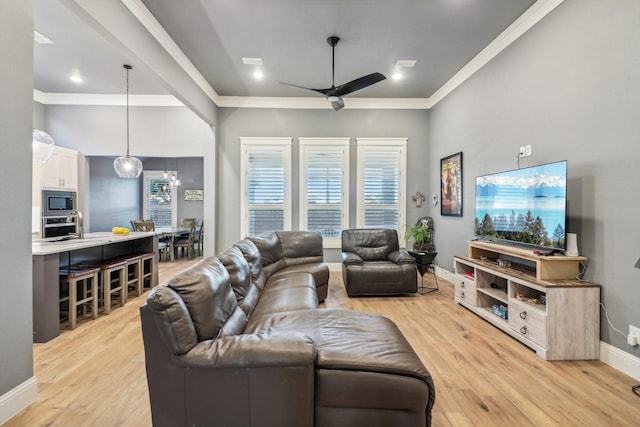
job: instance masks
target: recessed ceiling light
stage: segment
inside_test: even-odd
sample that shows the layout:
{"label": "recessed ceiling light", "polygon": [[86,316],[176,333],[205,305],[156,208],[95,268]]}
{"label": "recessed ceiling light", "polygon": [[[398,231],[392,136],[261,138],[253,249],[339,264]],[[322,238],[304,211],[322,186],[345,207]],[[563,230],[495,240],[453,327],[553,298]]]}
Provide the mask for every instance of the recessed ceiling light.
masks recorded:
{"label": "recessed ceiling light", "polygon": [[417,60],[398,60],[395,65],[396,67],[411,68],[415,65],[416,61]]}
{"label": "recessed ceiling light", "polygon": [[401,80],[403,78],[403,74],[399,72],[394,72],[392,75],[392,79],[395,80]]}
{"label": "recessed ceiling light", "polygon": [[264,76],[263,72],[260,70],[255,70],[253,74],[254,78],[258,80],[261,80]]}
{"label": "recessed ceiling light", "polygon": [[82,83],[83,81],[82,77],[80,75],[74,74],[69,77],[72,82],[77,83]]}
{"label": "recessed ceiling light", "polygon": [[245,65],[262,65],[263,63],[262,58],[257,58],[243,57],[242,60]]}
{"label": "recessed ceiling light", "polygon": [[35,41],[40,44],[54,44],[54,42],[36,31],[34,31],[34,41]]}

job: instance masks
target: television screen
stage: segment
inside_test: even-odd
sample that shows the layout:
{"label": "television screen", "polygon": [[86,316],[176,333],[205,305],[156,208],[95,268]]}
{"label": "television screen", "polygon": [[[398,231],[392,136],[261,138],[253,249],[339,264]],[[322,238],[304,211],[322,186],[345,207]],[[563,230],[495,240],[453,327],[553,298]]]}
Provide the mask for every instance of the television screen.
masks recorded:
{"label": "television screen", "polygon": [[476,177],[475,196],[475,235],[480,238],[504,240],[552,248],[565,248],[566,208],[566,189],[567,161],[558,162]]}

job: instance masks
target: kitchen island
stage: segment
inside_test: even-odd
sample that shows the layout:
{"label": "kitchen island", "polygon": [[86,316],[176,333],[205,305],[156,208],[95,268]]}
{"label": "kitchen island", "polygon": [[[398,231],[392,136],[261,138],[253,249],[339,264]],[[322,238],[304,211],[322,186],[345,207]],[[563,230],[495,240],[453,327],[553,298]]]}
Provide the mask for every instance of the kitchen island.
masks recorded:
{"label": "kitchen island", "polygon": [[[32,245],[33,273],[33,342],[38,343],[48,342],[60,334],[60,296],[59,273],[61,268],[65,269],[77,264],[88,264],[124,256],[135,253],[146,252],[158,253],[158,232],[132,232],[126,235],[117,235],[110,232],[97,232],[95,233],[86,233],[82,239],[73,239],[56,241],[51,239],[33,240]],[[155,282],[152,286],[157,285],[158,269],[157,260],[153,264]]]}

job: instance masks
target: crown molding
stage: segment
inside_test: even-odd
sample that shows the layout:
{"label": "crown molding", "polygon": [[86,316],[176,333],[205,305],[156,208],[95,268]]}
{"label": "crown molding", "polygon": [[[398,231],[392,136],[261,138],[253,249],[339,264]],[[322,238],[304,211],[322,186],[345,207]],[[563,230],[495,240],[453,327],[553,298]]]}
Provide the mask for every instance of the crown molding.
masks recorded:
{"label": "crown molding", "polygon": [[[331,105],[324,97],[243,97],[221,96],[219,107],[244,108],[272,108],[295,109],[332,109]],[[423,98],[350,98],[345,98],[345,105],[344,109],[426,109],[427,104],[427,100]]]}
{"label": "crown molding", "polygon": [[[105,106],[126,106],[126,97],[121,94],[96,94],[74,93],[50,93],[44,92],[34,89],[34,101],[44,104],[51,105],[82,105]],[[133,95],[129,94],[129,106],[151,106],[155,107],[178,106],[183,106],[185,105],[172,95]]]}

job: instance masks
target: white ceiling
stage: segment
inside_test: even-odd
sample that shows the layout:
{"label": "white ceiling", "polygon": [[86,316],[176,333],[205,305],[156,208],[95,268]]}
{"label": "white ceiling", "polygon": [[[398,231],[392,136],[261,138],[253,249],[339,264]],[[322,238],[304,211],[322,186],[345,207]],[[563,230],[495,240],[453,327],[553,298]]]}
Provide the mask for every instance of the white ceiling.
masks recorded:
{"label": "white ceiling", "polygon": [[[359,98],[429,98],[529,9],[537,6],[534,0],[186,0],[124,0],[118,5],[131,13],[125,4],[148,10],[217,94],[223,97],[322,97],[316,93],[279,84],[286,82],[308,87],[325,88],[331,86],[331,49],[325,39],[335,34],[342,38],[336,49],[336,85],[376,71],[386,75],[386,80],[350,95]],[[125,72],[122,66],[126,62],[134,67],[131,76],[131,94],[175,94],[175,87],[159,79],[148,62],[115,40],[113,34],[129,24],[99,22],[78,11],[90,0],[35,0],[35,30],[54,41],[53,45],[34,44],[35,89],[47,93],[120,94],[125,93]],[[389,77],[397,60],[416,60],[415,67],[405,70],[405,78],[396,82]],[[263,59],[264,80],[256,81],[252,76],[255,67],[242,64],[242,57],[259,57]],[[82,84],[71,83],[69,76],[76,71],[85,79]]]}

